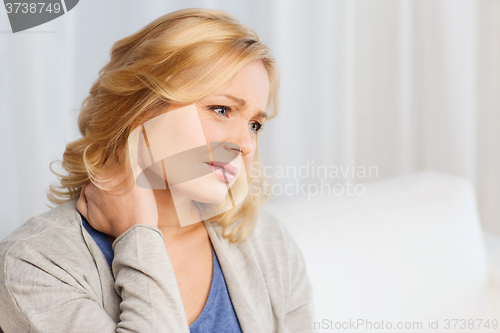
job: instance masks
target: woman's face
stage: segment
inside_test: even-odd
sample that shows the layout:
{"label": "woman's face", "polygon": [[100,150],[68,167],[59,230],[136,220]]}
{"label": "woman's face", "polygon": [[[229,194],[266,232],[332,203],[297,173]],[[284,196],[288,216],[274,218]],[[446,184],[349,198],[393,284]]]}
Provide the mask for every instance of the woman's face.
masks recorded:
{"label": "woman's face", "polygon": [[257,144],[257,134],[267,117],[266,112],[269,93],[269,80],[266,69],[260,60],[244,66],[233,79],[214,93],[199,100],[196,104],[201,125],[207,142],[227,142],[235,144],[240,147],[244,167],[248,167],[255,155]]}
{"label": "woman's face", "polygon": [[[166,176],[174,201],[182,196],[203,203],[220,203],[226,196],[230,187],[238,180],[245,178],[245,168],[249,167],[255,155],[257,144],[257,134],[267,117],[266,112],[269,93],[269,80],[267,71],[261,61],[256,61],[245,66],[227,83],[213,93],[201,99],[193,105],[169,105],[164,114],[144,124],[154,161],[163,159],[163,165],[156,163],[154,174],[161,177]],[[233,191],[235,198],[239,194]],[[144,155],[144,159],[149,160],[149,157]],[[155,150],[155,146],[162,148]]]}

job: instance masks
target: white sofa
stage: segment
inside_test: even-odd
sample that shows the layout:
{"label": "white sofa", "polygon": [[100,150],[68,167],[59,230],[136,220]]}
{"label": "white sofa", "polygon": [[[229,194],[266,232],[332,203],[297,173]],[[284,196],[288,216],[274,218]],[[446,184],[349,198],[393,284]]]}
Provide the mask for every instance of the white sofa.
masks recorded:
{"label": "white sofa", "polygon": [[[434,172],[424,172],[414,175],[367,183],[365,194],[360,196],[328,196],[292,199],[268,204],[263,208],[279,218],[293,235],[304,254],[315,298],[316,327],[318,332],[334,332],[344,331],[369,332],[500,332],[500,239],[481,230],[473,186],[464,179]],[[297,323],[296,329],[304,327]],[[465,320],[466,328],[462,329]]]}

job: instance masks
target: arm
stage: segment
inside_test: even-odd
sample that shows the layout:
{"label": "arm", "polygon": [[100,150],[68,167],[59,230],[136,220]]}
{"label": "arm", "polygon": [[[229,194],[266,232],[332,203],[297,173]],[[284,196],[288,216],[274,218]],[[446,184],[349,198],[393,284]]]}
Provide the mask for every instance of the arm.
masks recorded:
{"label": "arm", "polygon": [[19,246],[15,245],[8,254],[0,283],[0,322],[5,333],[36,332],[98,332],[102,333],[121,332],[189,332],[180,296],[160,231],[156,228],[147,225],[137,224],[123,232],[113,243],[115,254],[112,268],[115,279],[115,288],[122,299],[120,320],[117,324],[108,316],[94,293],[72,278],[69,272],[65,271],[49,258],[41,258],[35,249],[29,250],[25,245]]}

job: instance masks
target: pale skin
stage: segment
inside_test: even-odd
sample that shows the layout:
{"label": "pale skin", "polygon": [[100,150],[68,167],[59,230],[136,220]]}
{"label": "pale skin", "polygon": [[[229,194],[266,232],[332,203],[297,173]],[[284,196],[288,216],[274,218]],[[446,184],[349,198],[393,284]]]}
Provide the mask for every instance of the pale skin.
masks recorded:
{"label": "pale skin", "polygon": [[[135,224],[145,224],[159,228],[163,235],[164,243],[174,270],[189,326],[195,321],[203,310],[210,291],[213,262],[211,241],[203,221],[181,227],[173,204],[172,197],[169,190],[150,190],[139,187],[134,183],[132,189],[126,193],[111,193],[101,190],[91,183],[83,187],[77,206],[78,211],[88,220],[92,227],[108,235],[111,241]],[[254,157],[257,145],[257,133],[261,124],[265,122],[267,117],[265,113],[269,95],[269,79],[263,63],[259,60],[245,66],[227,83],[215,92],[199,100],[196,104],[205,137],[208,142],[232,142],[240,147],[245,167],[248,168]],[[111,177],[105,172],[97,177],[97,184],[110,189],[126,176],[128,181],[133,181],[133,176],[119,175],[111,181],[105,183],[100,181]],[[165,111],[173,110],[185,105],[171,104]]]}

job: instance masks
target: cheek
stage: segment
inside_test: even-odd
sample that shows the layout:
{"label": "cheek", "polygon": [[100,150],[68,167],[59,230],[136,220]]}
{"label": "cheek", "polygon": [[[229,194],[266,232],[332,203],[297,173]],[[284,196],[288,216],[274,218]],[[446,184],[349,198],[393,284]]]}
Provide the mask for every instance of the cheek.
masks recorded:
{"label": "cheek", "polygon": [[220,122],[215,121],[209,117],[200,117],[200,121],[203,132],[206,142],[222,142],[227,141],[228,137],[228,131],[224,124]]}
{"label": "cheek", "polygon": [[243,157],[243,161],[246,169],[249,168],[250,165],[254,158],[255,154],[255,149],[252,150],[252,151],[244,156]]}
{"label": "cheek", "polygon": [[200,122],[203,132],[205,138],[207,142],[216,141],[212,139],[214,138],[217,131],[211,123],[211,121],[210,120],[203,117],[200,117]]}

